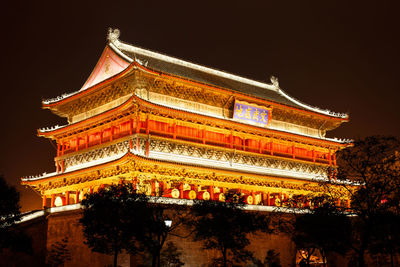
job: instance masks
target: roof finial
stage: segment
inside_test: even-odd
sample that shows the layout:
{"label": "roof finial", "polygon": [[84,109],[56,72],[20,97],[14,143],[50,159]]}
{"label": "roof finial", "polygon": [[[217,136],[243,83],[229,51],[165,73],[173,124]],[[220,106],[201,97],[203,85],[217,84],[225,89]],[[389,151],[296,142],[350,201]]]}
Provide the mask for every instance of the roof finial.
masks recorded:
{"label": "roof finial", "polygon": [[108,30],[108,34],[107,39],[112,43],[113,43],[118,40],[118,39],[120,35],[120,31],[119,29],[115,29],[109,28]]}
{"label": "roof finial", "polygon": [[270,76],[270,80],[273,87],[274,85],[275,89],[279,90],[277,89],[281,88],[279,86],[278,78],[274,76]]}

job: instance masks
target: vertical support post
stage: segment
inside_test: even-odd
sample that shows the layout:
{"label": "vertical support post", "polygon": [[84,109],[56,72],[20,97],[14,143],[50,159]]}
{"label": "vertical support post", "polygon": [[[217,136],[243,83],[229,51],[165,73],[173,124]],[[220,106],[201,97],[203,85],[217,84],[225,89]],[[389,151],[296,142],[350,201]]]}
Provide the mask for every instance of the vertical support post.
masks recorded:
{"label": "vertical support post", "polygon": [[333,155],[333,165],[336,166],[337,166],[336,158],[336,154],[334,152]]}
{"label": "vertical support post", "polygon": [[76,138],[76,151],[80,150],[79,149],[79,138]]}
{"label": "vertical support post", "polygon": [[113,141],[113,136],[114,126],[111,126],[110,129],[110,141]]}
{"label": "vertical support post", "polygon": [[230,147],[232,150],[233,148],[233,133],[231,133],[229,137]]}
{"label": "vertical support post", "polygon": [[54,161],[56,162],[56,171],[58,175],[59,173],[59,161],[58,160]]}
{"label": "vertical support post", "polygon": [[267,192],[266,197],[266,205],[269,206],[271,205],[270,200],[270,192]]}
{"label": "vertical support post", "polygon": [[262,150],[262,143],[260,138],[258,141],[259,148],[259,152],[261,155],[263,151]]}
{"label": "vertical support post", "polygon": [[60,154],[60,144],[61,143],[57,142],[57,158]]}
{"label": "vertical support post", "polygon": [[271,140],[270,145],[270,151],[272,157],[274,154],[273,146],[273,142]]}
{"label": "vertical support post", "polygon": [[80,192],[81,191],[77,190],[75,192],[75,204],[79,203],[79,196]]}
{"label": "vertical support post", "polygon": [[316,160],[316,154],[314,148],[312,151],[312,159],[314,163]]}
{"label": "vertical support post", "polygon": [[63,173],[65,169],[64,166],[64,160],[61,160],[61,173]]}
{"label": "vertical support post", "polygon": [[62,155],[64,155],[65,145],[64,141],[63,143],[62,141],[61,154]]}
{"label": "vertical support post", "polygon": [[69,201],[70,193],[71,192],[67,191],[65,193],[65,205],[69,205],[70,204]]}
{"label": "vertical support post", "polygon": [[89,136],[87,133],[86,138],[86,148],[88,148],[89,144]]}
{"label": "vertical support post", "polygon": [[328,157],[329,161],[329,165],[332,165],[332,158],[331,149],[329,149],[329,153]]}
{"label": "vertical support post", "polygon": [[205,144],[206,142],[206,132],[205,128],[203,128],[202,133],[202,143]]}
{"label": "vertical support post", "polygon": [[156,181],[152,180],[154,181],[151,181],[151,195],[154,196],[156,195],[156,189],[155,185]]}
{"label": "vertical support post", "polygon": [[55,194],[51,194],[51,205],[49,206],[54,207],[55,205]]}
{"label": "vertical support post", "polygon": [[48,196],[44,195],[42,197],[42,208],[45,209],[47,204],[47,197]]}
{"label": "vertical support post", "polygon": [[176,139],[176,124],[174,121],[173,126],[173,139]]}
{"label": "vertical support post", "polygon": [[210,200],[214,200],[214,187],[213,186],[209,186],[209,189],[208,190],[210,194]]}
{"label": "vertical support post", "polygon": [[183,198],[183,183],[180,183],[178,188],[180,193],[180,198]]}
{"label": "vertical support post", "polygon": [[147,114],[146,121],[146,134],[149,135],[149,129],[150,131],[149,126],[149,117]]}
{"label": "vertical support post", "polygon": [[132,135],[133,127],[133,121],[132,117],[129,121],[129,135]]}

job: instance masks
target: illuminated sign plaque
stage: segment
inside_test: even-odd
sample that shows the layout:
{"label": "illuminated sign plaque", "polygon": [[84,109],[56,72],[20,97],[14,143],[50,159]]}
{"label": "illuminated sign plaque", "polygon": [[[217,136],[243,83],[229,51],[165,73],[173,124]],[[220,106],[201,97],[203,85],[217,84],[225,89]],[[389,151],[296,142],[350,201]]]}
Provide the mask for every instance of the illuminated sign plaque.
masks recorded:
{"label": "illuminated sign plaque", "polygon": [[240,121],[251,124],[255,124],[259,126],[266,127],[268,126],[271,114],[271,109],[254,104],[250,104],[246,102],[236,100],[235,102],[234,109],[234,113],[233,118],[239,121]]}

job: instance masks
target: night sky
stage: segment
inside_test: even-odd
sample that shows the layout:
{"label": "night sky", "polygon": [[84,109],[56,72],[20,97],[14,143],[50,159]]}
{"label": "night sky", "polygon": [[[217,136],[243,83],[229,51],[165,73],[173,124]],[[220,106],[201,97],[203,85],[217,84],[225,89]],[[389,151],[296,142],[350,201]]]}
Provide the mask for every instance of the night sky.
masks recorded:
{"label": "night sky", "polygon": [[394,135],[400,138],[399,85],[400,39],[398,9],[398,1],[232,1],[131,1],[127,2],[113,1],[72,4],[65,1],[20,1],[16,3],[2,3],[2,86],[1,109],[2,117],[0,171],[12,185],[16,185],[21,193],[21,204],[24,211],[41,207],[41,202],[38,194],[19,185],[20,177],[54,171],[55,148],[48,139],[36,137],[36,129],[67,122],[48,111],[41,109],[41,100],[79,90],[90,74],[106,44],[107,27],[120,28],[121,40],[135,45],[200,64],[264,82],[273,74],[279,78],[280,86],[290,95],[310,105],[350,114],[350,122],[329,133],[329,137],[354,138],[377,134]]}

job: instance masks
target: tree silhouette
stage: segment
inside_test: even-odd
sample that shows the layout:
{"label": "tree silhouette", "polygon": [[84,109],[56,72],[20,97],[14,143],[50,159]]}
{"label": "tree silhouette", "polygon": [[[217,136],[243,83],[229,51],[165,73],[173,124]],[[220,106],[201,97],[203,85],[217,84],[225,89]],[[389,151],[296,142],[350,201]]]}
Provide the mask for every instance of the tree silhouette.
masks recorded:
{"label": "tree silhouette", "polygon": [[194,219],[192,223],[194,227],[194,240],[199,241],[203,241],[204,245],[204,249],[215,249],[220,252],[220,257],[214,258],[212,266],[231,266],[238,263],[243,263],[252,258],[252,253],[245,248],[250,242],[246,235],[260,229],[260,225],[257,221],[255,214],[242,209],[244,205],[240,203],[235,203],[227,196],[227,202],[209,201],[196,201],[192,208]]}
{"label": "tree silhouette", "polygon": [[[377,231],[382,214],[399,214],[400,178],[400,162],[399,158],[400,142],[396,137],[372,136],[364,139],[356,140],[354,146],[343,150],[338,153],[338,162],[339,166],[338,179],[353,182],[352,186],[342,182],[342,186],[347,189],[351,196],[351,206],[348,211],[358,216],[352,217],[353,225],[353,232],[352,249],[356,253],[359,266],[365,266],[365,253],[371,248],[373,240],[388,238],[388,233],[384,231]],[[357,187],[353,187],[356,183]]]}
{"label": "tree silhouette", "polygon": [[[147,202],[142,202],[142,207],[135,212],[140,216],[139,224],[136,225],[133,235],[143,252],[144,250],[152,256],[152,266],[157,267],[161,266],[161,252],[169,234],[179,236],[175,232],[186,222],[185,218],[188,214],[188,209],[182,205],[168,204],[162,203],[165,198],[159,197],[150,197]],[[166,221],[171,221],[169,226]]]}
{"label": "tree silhouette", "polygon": [[308,267],[310,264],[310,259],[313,254],[319,251],[323,261],[323,265],[326,266],[326,257],[328,252],[336,252],[343,255],[348,251],[350,244],[351,228],[351,224],[350,220],[346,214],[336,207],[335,203],[331,197],[326,195],[323,195],[312,198],[312,203],[316,203],[316,207],[307,213],[297,215],[295,220],[292,238],[298,248],[306,252],[306,256],[304,259]]}
{"label": "tree silhouette", "polygon": [[167,242],[166,246],[161,252],[161,258],[160,262],[161,262],[160,266],[167,267],[179,267],[184,266],[184,264],[180,259],[182,252],[178,251],[178,249],[174,244],[173,242]]}
{"label": "tree silhouette", "polygon": [[56,243],[52,244],[50,250],[47,251],[47,259],[46,261],[49,266],[53,267],[64,266],[64,262],[71,260],[71,255],[69,249],[67,248],[68,244],[68,237],[64,237],[61,241],[57,241]]}
{"label": "tree silhouette", "polygon": [[263,261],[262,261],[258,259],[253,259],[253,263],[258,267],[281,267],[280,260],[280,253],[275,251],[274,249],[269,249]]}
{"label": "tree silhouette", "polygon": [[137,194],[132,185],[120,184],[101,189],[97,193],[89,194],[82,202],[83,208],[83,215],[79,222],[83,225],[83,232],[86,239],[85,243],[94,251],[114,256],[113,265],[117,266],[118,255],[124,250],[134,251],[136,248],[134,241],[134,231],[136,226],[141,224],[139,223],[140,216],[134,213],[142,209],[142,202],[147,201],[144,195]]}
{"label": "tree silhouette", "polygon": [[[180,205],[163,204],[164,198],[158,197],[151,197],[138,193],[131,184],[120,183],[100,190],[96,193],[88,195],[86,199],[81,202],[84,207],[83,216],[80,221],[83,226],[83,230],[87,245],[94,251],[107,254],[114,255],[114,267],[117,263],[118,255],[124,250],[132,254],[146,252],[152,256],[152,266],[160,266],[160,257],[161,251],[169,234],[171,234],[183,224],[185,216],[182,215],[188,210]],[[167,225],[166,221],[173,217],[173,221],[171,225]]]}
{"label": "tree silhouette", "polygon": [[0,176],[0,252],[5,248],[11,249],[13,251],[19,251],[21,252],[32,253],[31,240],[26,234],[15,227],[14,228],[15,224],[21,220],[21,216],[19,202],[20,197],[14,186],[9,186],[6,182],[3,176]]}

